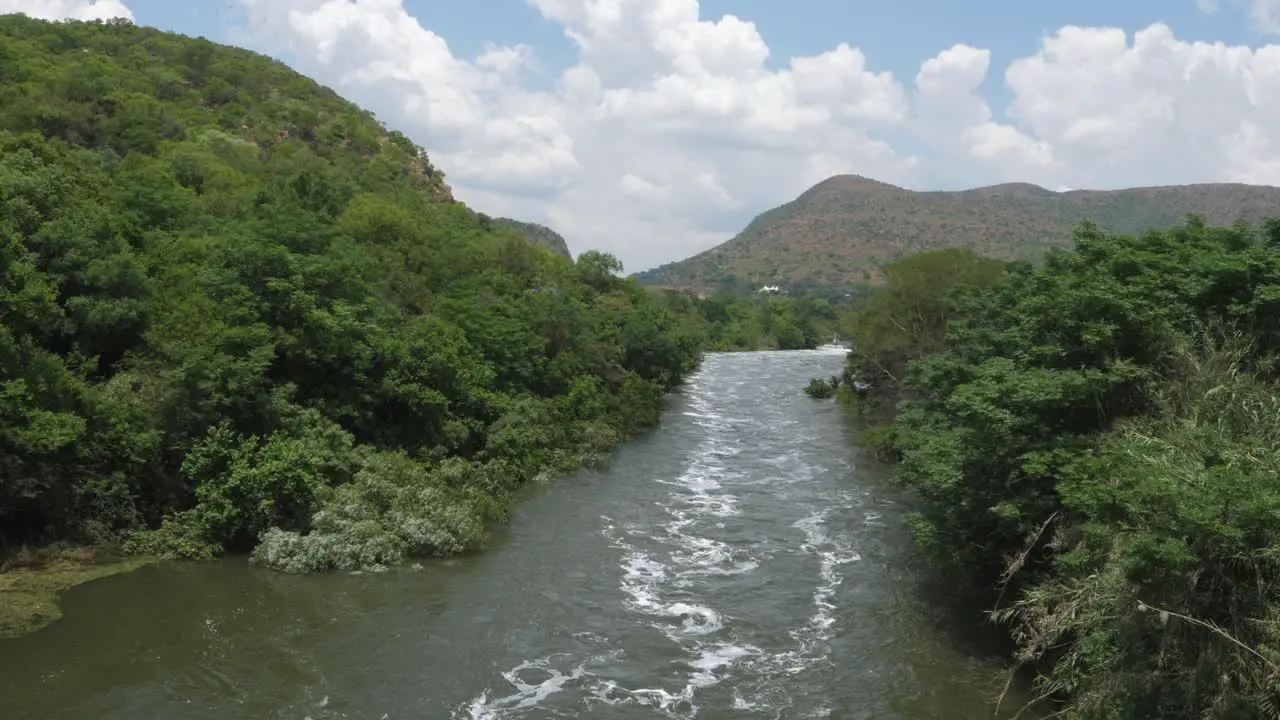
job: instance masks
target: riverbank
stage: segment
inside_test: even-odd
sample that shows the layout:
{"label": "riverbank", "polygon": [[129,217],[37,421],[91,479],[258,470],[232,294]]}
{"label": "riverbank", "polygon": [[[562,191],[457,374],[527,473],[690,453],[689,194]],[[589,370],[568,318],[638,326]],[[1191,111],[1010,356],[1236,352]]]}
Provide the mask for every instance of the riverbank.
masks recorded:
{"label": "riverbank", "polygon": [[587,717],[731,719],[773,717],[993,717],[991,702],[1004,678],[999,664],[957,649],[949,633],[956,623],[934,612],[919,597],[910,539],[882,471],[848,443],[856,428],[834,404],[819,408],[793,389],[805,378],[839,371],[843,352],[715,353],[665,404],[660,424],[624,444],[605,466],[531,488],[483,553],[379,573],[294,575],[258,570],[242,558],[209,563],[160,563],[66,595],[64,620],[0,648],[0,707],[21,707],[20,717],[101,720],[164,717],[217,720],[227,717],[372,717],[490,718]]}
{"label": "riverbank", "polygon": [[1059,252],[1045,266],[1013,265],[967,288],[938,292],[965,265],[985,271],[979,261],[952,252],[912,256],[891,269],[886,289],[857,314],[856,353],[844,375],[876,379],[866,411],[886,413],[891,421],[878,442],[898,460],[895,475],[915,500],[910,522],[925,555],[960,585],[988,595],[989,615],[1017,645],[1011,659],[1035,677],[1033,692],[1052,701],[1057,718],[1269,717],[1275,715],[1280,586],[1269,579],[1279,570],[1274,509],[1280,506],[1280,391],[1275,290],[1280,284],[1280,221],[1213,229],[1193,216],[1183,226],[1126,237],[1082,226],[1075,249]]}
{"label": "riverbank", "polygon": [[60,596],[73,587],[98,579],[131,571],[152,561],[148,558],[120,558],[110,551],[88,547],[47,549],[35,551],[20,551],[0,565],[0,638],[10,638],[36,631],[61,618]]}

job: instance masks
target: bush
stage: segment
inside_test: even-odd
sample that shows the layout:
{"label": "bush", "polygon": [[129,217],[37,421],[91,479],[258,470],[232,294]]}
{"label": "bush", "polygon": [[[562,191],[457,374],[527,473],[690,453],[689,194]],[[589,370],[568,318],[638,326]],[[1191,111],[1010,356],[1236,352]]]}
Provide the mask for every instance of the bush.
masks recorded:
{"label": "bush", "polygon": [[266,565],[297,570],[384,565],[415,554],[444,554],[476,547],[486,523],[503,519],[522,482],[600,460],[623,437],[657,421],[662,396],[697,365],[707,337],[696,306],[673,304],[618,275],[621,265],[607,253],[583,252],[578,261],[530,246],[509,223],[489,221],[458,202],[423,150],[334,94],[261,55],[127,24],[49,23],[10,14],[0,18],[0,96],[22,99],[0,106],[0,443],[0,546],[125,538],[132,552],[199,559],[255,549]]}
{"label": "bush", "polygon": [[809,384],[804,388],[804,392],[809,396],[816,399],[829,399],[835,397],[840,385],[840,378],[834,376],[829,379],[814,378],[810,380]]}
{"label": "bush", "polygon": [[489,516],[486,506],[494,491],[475,493],[476,488],[501,488],[508,481],[484,475],[494,469],[453,458],[432,469],[401,454],[377,453],[367,456],[351,483],[325,489],[322,507],[310,520],[310,531],[300,532],[274,527],[267,531],[251,558],[258,564],[288,572],[309,572],[387,567],[416,556],[444,556],[478,548]]}
{"label": "bush", "polygon": [[900,460],[896,475],[918,498],[913,523],[921,546],[952,575],[989,590],[999,620],[1008,622],[1022,662],[1035,666],[1041,691],[1061,703],[1059,715],[1074,718],[1278,717],[1280,595],[1274,582],[1280,550],[1275,518],[1280,511],[1280,393],[1274,360],[1280,347],[1280,223],[1212,228],[1193,217],[1184,226],[1131,238],[1082,226],[1074,250],[1051,254],[1044,267],[1014,266],[984,292],[952,295],[948,312],[952,318],[940,349],[910,363],[900,410],[887,435]]}

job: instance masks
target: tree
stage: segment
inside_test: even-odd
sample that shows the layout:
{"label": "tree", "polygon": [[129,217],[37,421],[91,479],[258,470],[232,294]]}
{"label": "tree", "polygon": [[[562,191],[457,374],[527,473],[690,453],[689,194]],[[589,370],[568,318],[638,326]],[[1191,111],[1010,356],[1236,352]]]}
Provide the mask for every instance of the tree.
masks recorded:
{"label": "tree", "polygon": [[53,541],[123,543],[128,551],[197,558],[251,549],[257,562],[285,570],[348,568],[398,562],[412,555],[466,551],[481,544],[487,524],[504,518],[521,485],[542,472],[562,472],[603,457],[620,440],[655,420],[664,394],[696,365],[705,341],[698,326],[628,279],[613,256],[589,251],[577,261],[537,248],[457,202],[420,148],[322,87],[263,56],[126,24],[52,23],[6,15],[0,21],[0,75],[0,146],[0,548]]}
{"label": "tree", "polygon": [[1280,509],[1280,387],[1276,387],[1280,335],[1280,258],[1269,245],[1272,222],[1260,231],[1244,223],[1216,229],[1193,217],[1185,225],[1135,236],[1108,234],[1089,224],[1079,229],[1074,250],[1052,254],[1042,268],[1016,264],[982,292],[956,293],[946,302],[948,328],[932,352],[911,362],[890,442],[902,458],[895,475],[917,498],[913,525],[922,548],[958,582],[988,591],[994,618],[1006,624],[1018,646],[1016,660],[1035,669],[1041,693],[1060,702],[1059,715],[1074,718],[1276,717],[1280,660],[1275,621],[1280,616],[1275,515]]}

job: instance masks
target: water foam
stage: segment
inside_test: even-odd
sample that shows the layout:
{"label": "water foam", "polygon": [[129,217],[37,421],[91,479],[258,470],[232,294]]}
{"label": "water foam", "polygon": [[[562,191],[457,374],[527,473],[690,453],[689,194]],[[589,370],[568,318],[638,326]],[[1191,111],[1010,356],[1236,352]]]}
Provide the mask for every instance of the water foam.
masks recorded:
{"label": "water foam", "polygon": [[[809,482],[816,474],[797,451],[791,450],[766,460],[779,470],[780,477],[744,478],[728,464],[744,450],[733,439],[745,422],[770,432],[786,422],[726,417],[714,408],[714,398],[704,385],[706,369],[685,386],[692,394],[684,414],[705,434],[687,458],[685,469],[677,477],[654,479],[671,490],[660,506],[671,519],[666,523],[626,524],[602,514],[602,534],[620,553],[619,584],[625,608],[638,622],[659,631],[685,654],[682,689],[645,687],[628,689],[592,669],[595,657],[566,670],[552,668],[553,657],[525,663],[502,675],[515,691],[497,699],[484,692],[467,706],[468,716],[476,720],[519,715],[569,686],[579,689],[586,704],[635,705],[654,709],[672,717],[696,717],[696,692],[724,683],[744,668],[753,677],[731,693],[735,710],[774,712],[790,703],[779,697],[778,674],[799,674],[825,659],[824,643],[831,637],[836,619],[834,597],[841,580],[840,567],[859,558],[845,537],[830,535],[826,528],[829,510],[817,510],[792,525],[804,536],[799,550],[818,559],[818,582],[812,593],[813,613],[789,634],[796,647],[773,654],[723,636],[730,619],[696,591],[708,577],[744,575],[754,572],[765,554],[759,543],[739,548],[698,531],[704,525],[723,530],[727,519],[740,514],[739,498],[729,489],[737,485]],[[546,674],[528,678],[532,669]]]}
{"label": "water foam", "polygon": [[605,658],[595,657],[571,667],[566,671],[556,667],[556,661],[572,657],[568,655],[553,655],[523,663],[501,674],[514,690],[506,696],[492,697],[487,689],[465,706],[466,717],[476,720],[497,720],[512,712],[534,708],[547,698],[563,690],[568,682],[581,680],[586,674],[588,665],[592,662],[600,662]]}

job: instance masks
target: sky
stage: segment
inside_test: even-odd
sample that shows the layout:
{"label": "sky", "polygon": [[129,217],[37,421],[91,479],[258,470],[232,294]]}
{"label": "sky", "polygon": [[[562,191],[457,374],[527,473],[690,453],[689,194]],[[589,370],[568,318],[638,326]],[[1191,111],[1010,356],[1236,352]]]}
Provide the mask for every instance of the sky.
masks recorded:
{"label": "sky", "polygon": [[127,17],[137,23],[204,37],[273,55],[365,107],[424,147],[462,201],[481,212],[543,223],[562,233],[575,253],[595,249],[611,252],[632,272],[687,257],[729,239],[757,214],[785,202],[830,175],[852,173],[912,189],[960,189],[1004,182],[1031,182],[1053,190],[1217,182],[1280,184],[1280,0],[1075,0],[1068,2],[981,0],[472,0],[0,0],[0,10],[53,19]]}

